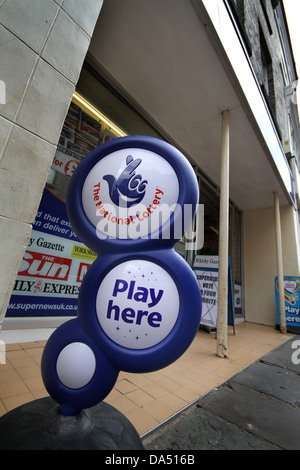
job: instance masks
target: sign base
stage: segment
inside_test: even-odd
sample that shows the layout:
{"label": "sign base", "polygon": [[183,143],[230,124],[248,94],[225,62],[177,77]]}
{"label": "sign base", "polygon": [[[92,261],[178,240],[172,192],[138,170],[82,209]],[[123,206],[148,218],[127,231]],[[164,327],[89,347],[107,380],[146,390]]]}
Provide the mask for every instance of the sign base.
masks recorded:
{"label": "sign base", "polygon": [[11,411],[0,418],[0,450],[144,450],[141,439],[135,429],[125,416],[109,404],[102,402],[96,406],[82,411],[74,416],[65,416],[60,413],[58,404],[49,396],[23,405]]}

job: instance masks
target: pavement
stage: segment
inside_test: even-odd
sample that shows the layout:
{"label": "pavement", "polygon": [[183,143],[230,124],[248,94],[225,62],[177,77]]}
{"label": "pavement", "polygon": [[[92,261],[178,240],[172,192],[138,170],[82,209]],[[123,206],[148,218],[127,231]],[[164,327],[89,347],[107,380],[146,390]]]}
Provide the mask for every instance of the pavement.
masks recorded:
{"label": "pavement", "polygon": [[143,438],[143,444],[146,450],[300,450],[300,336],[295,336],[282,345],[276,348],[230,379],[198,400],[171,419],[161,425]]}

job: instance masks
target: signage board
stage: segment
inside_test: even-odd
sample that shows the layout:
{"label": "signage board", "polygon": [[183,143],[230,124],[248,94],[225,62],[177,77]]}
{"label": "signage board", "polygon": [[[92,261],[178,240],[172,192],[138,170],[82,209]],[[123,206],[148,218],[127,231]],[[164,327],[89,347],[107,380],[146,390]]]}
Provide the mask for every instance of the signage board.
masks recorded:
{"label": "signage board", "polygon": [[202,299],[202,311],[201,324],[210,328],[217,328],[217,311],[218,289],[218,256],[211,256],[207,255],[201,256],[197,255],[195,258],[193,268],[201,291]]}
{"label": "signage board", "polygon": [[[293,332],[300,328],[300,277],[294,276],[284,276],[284,293],[285,303],[286,323],[288,330],[293,328]],[[279,297],[278,290],[278,278],[276,275],[275,280],[275,299],[276,303],[277,319],[279,325],[280,323]]]}
{"label": "signage board", "polygon": [[[201,324],[210,328],[217,328],[218,296],[218,283],[219,275],[218,271],[219,265],[219,257],[214,255],[196,255],[193,264],[193,269],[201,291],[202,301],[202,309]],[[232,282],[231,263],[229,256],[228,263],[228,324],[233,326],[235,332],[234,313],[233,286]]]}
{"label": "signage board", "polygon": [[119,371],[138,372],[149,372],[167,366],[183,354],[194,338],[200,325],[201,313],[201,294],[192,269],[174,249],[175,243],[180,240],[191,224],[196,212],[198,199],[198,184],[194,171],[184,156],[171,145],[158,139],[141,136],[131,136],[109,141],[93,150],[78,166],[70,181],[67,196],[68,216],[74,230],[82,243],[97,253],[97,258],[89,268],[80,287],[77,318],[66,323],[57,329],[47,342],[42,359],[42,373],[45,385],[50,395],[61,404],[61,411],[66,414],[73,414],[86,407],[93,406],[104,398],[114,385]]}

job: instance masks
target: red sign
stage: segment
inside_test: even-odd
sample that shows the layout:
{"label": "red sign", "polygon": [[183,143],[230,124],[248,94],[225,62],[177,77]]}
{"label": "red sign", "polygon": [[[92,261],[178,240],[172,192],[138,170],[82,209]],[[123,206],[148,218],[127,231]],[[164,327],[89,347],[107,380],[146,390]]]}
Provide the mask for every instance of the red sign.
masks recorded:
{"label": "red sign", "polygon": [[68,279],[72,261],[71,259],[55,256],[51,256],[37,252],[26,251],[23,258],[20,269],[18,273],[19,276],[29,276],[43,278],[60,280],[67,281]]}
{"label": "red sign", "polygon": [[84,276],[91,265],[90,263],[83,263],[81,262],[79,266],[76,282],[82,282],[84,277]]}

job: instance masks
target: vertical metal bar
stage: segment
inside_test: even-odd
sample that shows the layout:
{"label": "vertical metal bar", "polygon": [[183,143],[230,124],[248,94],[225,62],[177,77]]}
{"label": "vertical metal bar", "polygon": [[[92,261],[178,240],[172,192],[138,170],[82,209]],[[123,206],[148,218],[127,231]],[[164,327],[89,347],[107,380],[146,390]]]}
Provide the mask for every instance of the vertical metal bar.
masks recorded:
{"label": "vertical metal bar", "polygon": [[282,251],[281,225],[280,214],[280,207],[278,194],[274,191],[274,206],[275,224],[276,246],[277,267],[278,285],[279,302],[280,318],[280,329],[283,334],[287,334],[286,321],[285,309],[284,286],[283,260]]}
{"label": "vertical metal bar", "polygon": [[230,219],[229,228],[230,234],[229,238],[230,244],[230,248],[229,253],[231,258],[232,274],[233,289],[234,289],[235,277],[235,265],[236,261],[235,250],[236,245],[235,234],[235,222],[236,214],[235,207],[232,203],[231,208],[231,210],[229,210],[229,221]]}
{"label": "vertical metal bar", "polygon": [[217,356],[224,358],[228,356],[228,340],[227,336],[228,314],[228,255],[229,233],[229,117],[230,113],[227,109],[222,115],[223,120],[222,139],[221,169],[220,182],[220,205],[219,228],[219,269],[218,292],[217,336]]}

